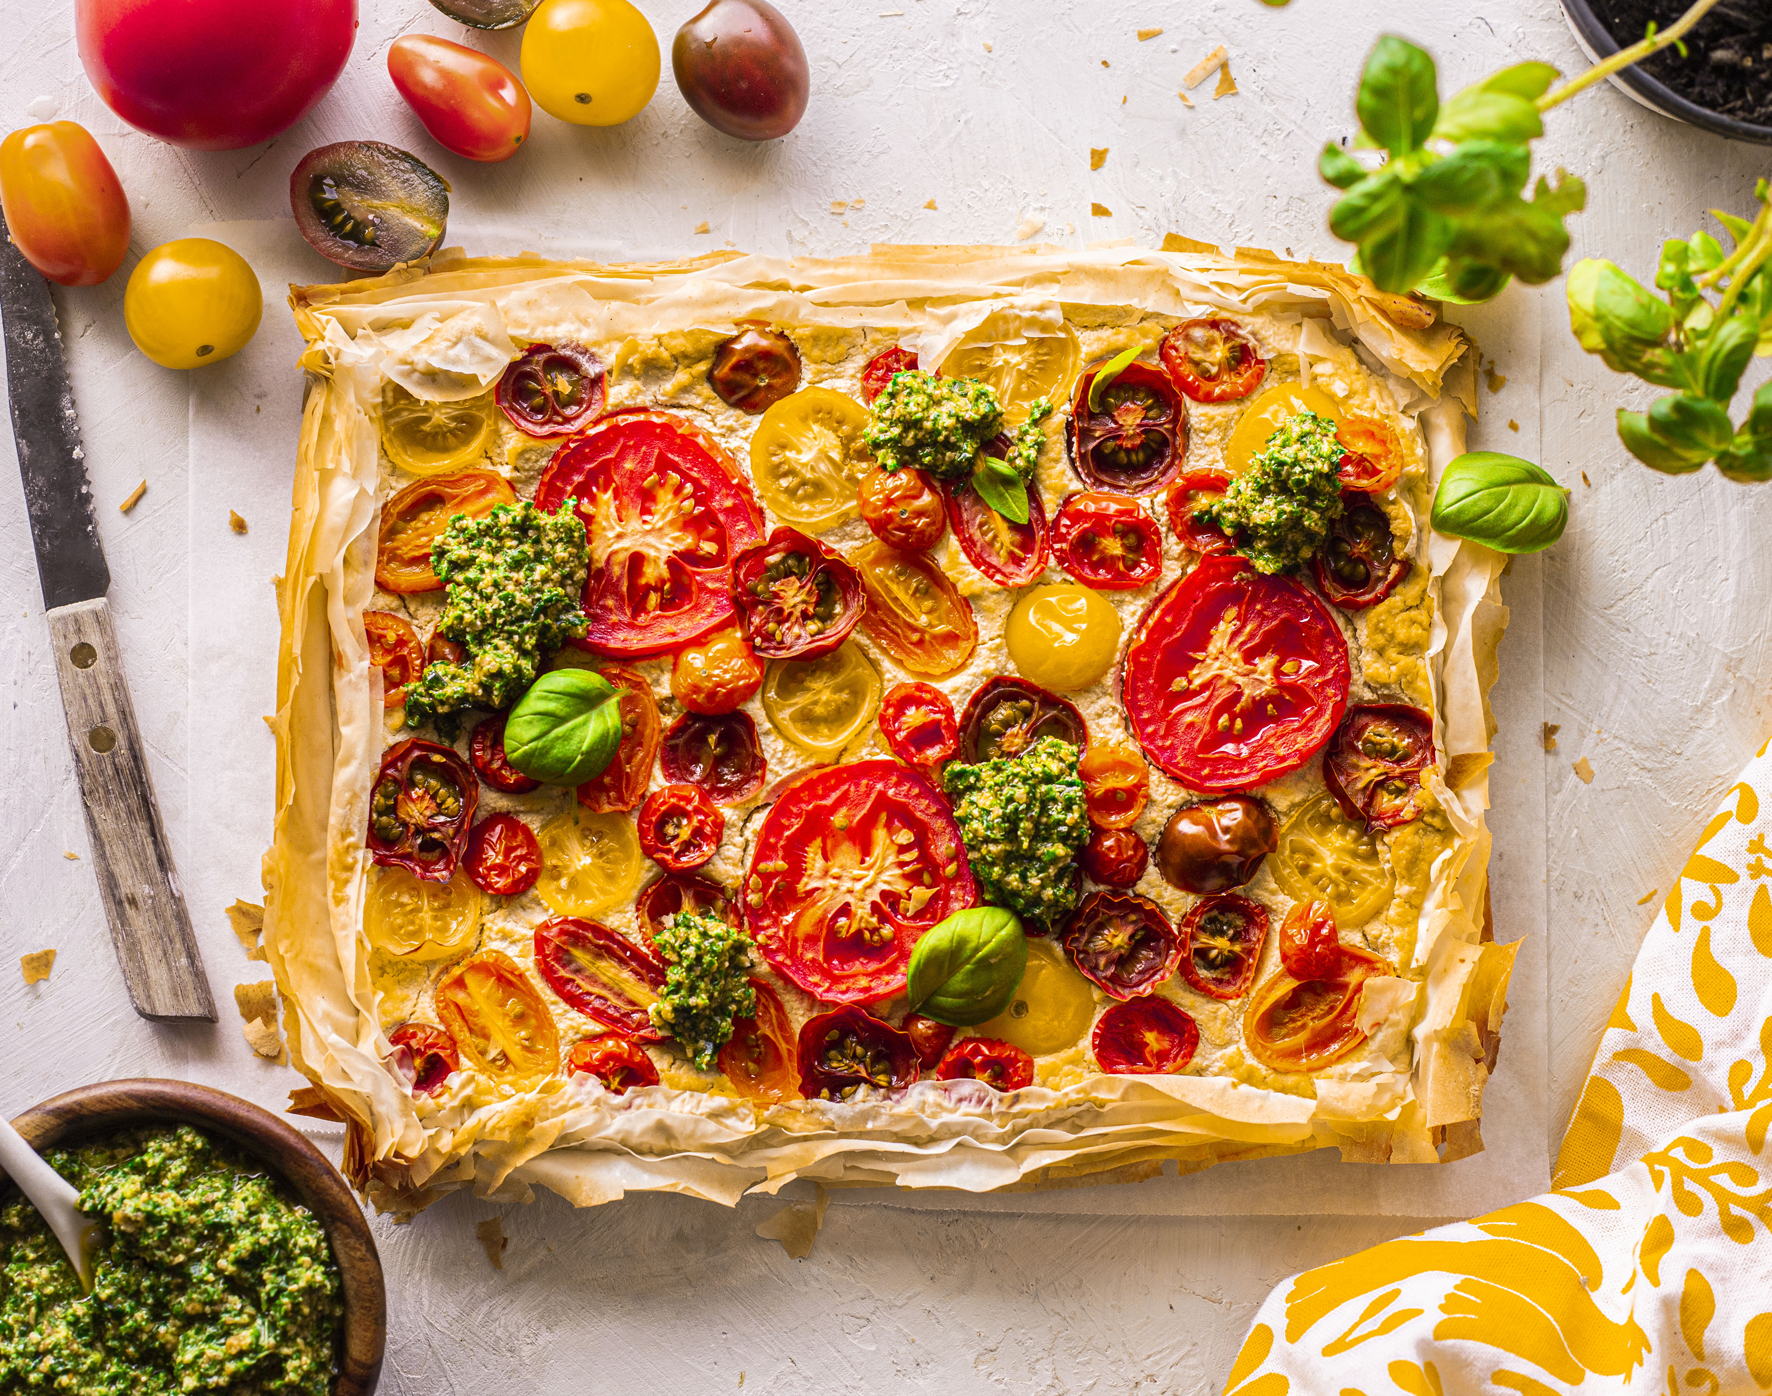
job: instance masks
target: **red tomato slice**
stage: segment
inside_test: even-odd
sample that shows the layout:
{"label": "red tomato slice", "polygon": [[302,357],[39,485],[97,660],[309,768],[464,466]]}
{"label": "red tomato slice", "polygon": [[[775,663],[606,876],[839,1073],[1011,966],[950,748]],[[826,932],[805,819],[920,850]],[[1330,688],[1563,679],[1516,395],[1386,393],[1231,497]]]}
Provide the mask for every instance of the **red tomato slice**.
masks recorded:
{"label": "red tomato slice", "polygon": [[1410,559],[1396,557],[1393,533],[1387,516],[1367,495],[1351,491],[1342,492],[1343,514],[1331,524],[1322,547],[1311,558],[1312,573],[1319,589],[1334,604],[1344,610],[1364,609],[1387,597],[1412,569]]}
{"label": "red tomato slice", "polygon": [[1170,330],[1161,343],[1160,358],[1178,388],[1196,401],[1217,402],[1247,397],[1261,384],[1268,364],[1252,338],[1234,320],[1218,317],[1191,319]]}
{"label": "red tomato slice", "polygon": [[637,817],[640,846],[646,856],[671,872],[687,871],[708,862],[717,850],[724,832],[725,818],[701,790],[687,783],[664,786],[646,799]]}
{"label": "red tomato slice", "polygon": [[1342,947],[1333,910],[1326,901],[1314,900],[1295,904],[1288,912],[1282,924],[1279,947],[1281,963],[1287,973],[1302,981],[1336,977],[1343,965]]}
{"label": "red tomato slice", "polygon": [[1180,967],[1185,981],[1198,992],[1219,1000],[1233,1000],[1244,995],[1253,981],[1269,929],[1269,915],[1265,907],[1239,895],[1228,893],[1204,897],[1189,910],[1182,923],[1183,951]]}
{"label": "red tomato slice", "polygon": [[394,708],[404,703],[408,686],[421,676],[426,665],[426,649],[411,624],[402,617],[387,612],[365,611],[363,616],[371,663],[382,671],[384,687],[384,708]]}
{"label": "red tomato slice", "polygon": [[1047,520],[1037,489],[1028,490],[1029,522],[1018,525],[989,507],[967,483],[944,482],[943,489],[948,522],[968,561],[995,586],[1010,588],[1028,585],[1046,569],[1050,554]]}
{"label": "red tomato slice", "polygon": [[1349,416],[1337,429],[1337,438],[1347,449],[1339,464],[1337,476],[1344,488],[1378,494],[1393,485],[1400,475],[1403,462],[1400,446],[1392,429],[1380,419],[1362,416]]}
{"label": "red tomato slice", "polygon": [[1324,781],[1350,821],[1364,822],[1369,829],[1393,828],[1415,820],[1425,811],[1427,797],[1421,786],[1422,774],[1436,761],[1431,714],[1403,705],[1374,704],[1355,707],[1348,712],[1324,755]]}
{"label": "red tomato slice", "polygon": [[1097,1023],[1092,1036],[1092,1051],[1102,1071],[1114,1074],[1169,1074],[1181,1071],[1190,1063],[1198,1047],[1199,1031],[1193,1018],[1172,1002],[1162,998],[1148,997],[1111,1006]]}
{"label": "red tomato slice", "polygon": [[744,551],[733,563],[733,593],[742,627],[756,654],[766,659],[814,659],[835,651],[852,632],[860,616],[863,600],[861,581],[853,567],[819,543],[792,528],[778,527],[764,545]]}
{"label": "red tomato slice", "polygon": [[921,1072],[917,1052],[909,1036],[852,1004],[808,1020],[799,1033],[797,1051],[801,1093],[808,1099],[848,1100],[859,1088],[899,1089],[914,1083]]}
{"label": "red tomato slice", "polygon": [[661,771],[667,783],[693,785],[718,805],[740,804],[761,789],[766,776],[766,761],[753,719],[743,710],[717,716],[689,714],[679,718],[665,736],[660,759]]}
{"label": "red tomato slice", "polygon": [[944,799],[916,773],[894,761],[870,760],[814,772],[787,789],[763,820],[743,895],[746,926],[771,967],[817,999],[838,1003],[873,1003],[904,991],[911,952],[921,935],[952,913],[975,905],[976,889],[956,824]]}
{"label": "red tomato slice", "polygon": [[378,536],[375,572],[377,586],[392,592],[407,594],[439,590],[444,584],[431,567],[433,544],[453,517],[482,518],[498,505],[513,503],[516,495],[504,478],[487,470],[470,470],[431,479],[423,479],[397,492],[383,505]]}
{"label": "red tomato slice", "polygon": [[1229,476],[1221,471],[1196,470],[1187,473],[1171,487],[1166,497],[1168,518],[1172,532],[1183,546],[1203,556],[1233,551],[1235,545],[1216,523],[1199,516],[1197,511],[1222,497],[1229,487]]}
{"label": "red tomato slice", "polygon": [[406,867],[417,879],[441,882],[451,877],[468,837],[477,804],[478,786],[471,768],[450,748],[410,737],[386,749],[373,787],[366,847],[376,864]]}
{"label": "red tomato slice", "polygon": [[1068,442],[1074,467],[1085,482],[1101,490],[1137,495],[1152,494],[1167,485],[1183,467],[1187,446],[1187,404],[1166,373],[1151,365],[1135,362],[1127,366],[1101,393],[1099,409],[1088,406],[1092,383],[1104,364],[1095,365],[1080,375],[1073,398]]}
{"label": "red tomato slice", "polygon": [[998,676],[981,685],[969,700],[960,721],[959,759],[970,764],[1019,756],[1041,737],[1054,736],[1075,746],[1085,755],[1090,748],[1086,722],[1073,703],[1018,677]]}
{"label": "red tomato slice", "polygon": [[927,775],[956,754],[958,739],[957,723],[951,703],[942,691],[926,683],[900,683],[887,693],[882,703],[878,721],[887,745],[895,757]]}
{"label": "red tomato slice", "polygon": [[453,1038],[439,1026],[409,1021],[394,1029],[388,1036],[394,1050],[388,1061],[392,1069],[406,1081],[413,1092],[419,1094],[439,1094],[445,1089],[448,1077],[459,1068],[459,1056]]}
{"label": "red tomato slice", "polygon": [[506,793],[526,793],[539,788],[541,782],[519,772],[507,761],[503,739],[507,715],[498,714],[477,724],[472,733],[469,744],[469,758],[476,772],[484,783]]}
{"label": "red tomato slice", "polygon": [[1081,973],[1114,999],[1128,1000],[1150,992],[1174,973],[1181,959],[1181,942],[1168,918],[1154,902],[1135,894],[1112,891],[1092,893],[1071,915],[1063,932],[1063,947]]}
{"label": "red tomato slice", "polygon": [[1034,1059],[1024,1050],[1009,1043],[983,1038],[966,1038],[952,1047],[941,1060],[935,1076],[940,1080],[977,1079],[1001,1092],[1015,1091],[1033,1083]]}
{"label": "red tomato slice", "polygon": [[579,918],[559,917],[544,921],[534,932],[534,955],[539,974],[562,1001],[593,1020],[638,1041],[659,1041],[669,1035],[654,1027],[647,1011],[665,982],[666,965],[650,947],[641,946],[601,924]]}
{"label": "red tomato slice", "polygon": [[606,375],[600,361],[585,347],[572,343],[553,344],[534,343],[506,368],[496,387],[495,400],[516,429],[533,438],[568,435],[588,424],[602,409],[606,400]]}
{"label": "red tomato slice", "polygon": [[1148,866],[1150,849],[1136,832],[1127,828],[1095,828],[1078,860],[1084,874],[1098,884],[1116,888],[1129,888],[1137,884]]}
{"label": "red tomato slice", "polygon": [[538,838],[529,826],[513,814],[499,812],[474,827],[468,843],[465,864],[469,877],[483,891],[498,896],[517,896],[529,890],[538,879],[542,864]]}
{"label": "red tomato slice", "polygon": [[1156,582],[1162,568],[1161,541],[1155,521],[1132,498],[1101,491],[1084,491],[1070,495],[1061,506],[1053,527],[1053,547],[1063,568],[1082,585],[1104,590],[1134,590]]}
{"label": "red tomato slice", "polygon": [[598,672],[622,692],[619,700],[623,734],[614,759],[597,777],[577,787],[577,801],[595,812],[624,812],[636,808],[644,799],[660,749],[662,730],[661,716],[648,679],[636,671],[619,665],[603,664]]}
{"label": "red tomato slice", "polygon": [[704,878],[686,874],[665,874],[646,886],[637,897],[636,912],[650,937],[656,937],[663,925],[664,918],[685,910],[698,914],[711,914],[736,925],[738,918],[724,888]]}
{"label": "red tomato slice", "polygon": [[636,1041],[611,1034],[600,1037],[581,1039],[570,1048],[566,1060],[567,1075],[586,1074],[594,1076],[613,1094],[622,1095],[633,1089],[659,1084],[660,1079],[656,1064]]}
{"label": "red tomato slice", "polygon": [[732,1038],[719,1050],[717,1065],[740,1095],[755,1101],[774,1103],[798,1098],[800,1091],[797,1042],[789,1016],[776,992],[765,982],[751,978],[750,985],[755,992],[757,1011],[753,1017],[734,1020]]}
{"label": "red tomato slice", "polygon": [[619,658],[659,654],[731,622],[734,612],[731,590],[733,557],[762,540],[762,515],[735,463],[715,440],[684,419],[663,412],[638,410],[610,414],[562,445],[542,475],[536,491],[536,506],[551,514],[572,497],[587,530],[590,564],[582,603],[590,625],[580,647]]}
{"label": "red tomato slice", "polygon": [[1124,659],[1122,691],[1129,722],[1150,760],[1192,790],[1215,793],[1255,788],[1301,767],[1326,743],[1345,709],[1350,672],[1346,640],[1335,618],[1311,592],[1285,577],[1258,575],[1241,557],[1208,557],[1156,599],[1140,622]]}
{"label": "red tomato slice", "polygon": [[961,671],[970,660],[978,645],[978,626],[970,604],[944,572],[925,554],[898,551],[874,539],[854,551],[848,558],[860,575],[867,601],[861,620],[861,631],[904,669],[922,678],[941,679]]}
{"label": "red tomato slice", "polygon": [[861,397],[864,402],[871,405],[887,387],[895,374],[915,370],[918,366],[917,355],[899,345],[894,345],[869,361],[863,370],[861,378]]}

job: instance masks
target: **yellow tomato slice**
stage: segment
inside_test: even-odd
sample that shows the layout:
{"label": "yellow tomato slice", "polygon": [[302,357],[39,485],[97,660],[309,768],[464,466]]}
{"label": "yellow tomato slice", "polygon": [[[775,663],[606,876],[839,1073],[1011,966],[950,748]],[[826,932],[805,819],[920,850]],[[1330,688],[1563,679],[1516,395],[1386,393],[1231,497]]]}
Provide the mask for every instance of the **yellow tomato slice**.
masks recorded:
{"label": "yellow tomato slice", "polygon": [[1225,449],[1226,470],[1234,476],[1247,470],[1254,456],[1265,448],[1269,439],[1288,419],[1304,411],[1309,411],[1335,422],[1338,430],[1345,417],[1339,403],[1324,390],[1291,382],[1273,385],[1252,399],[1233,430]]}
{"label": "yellow tomato slice", "polygon": [[414,475],[424,477],[448,473],[479,462],[486,455],[495,430],[495,409],[492,393],[460,402],[430,402],[415,397],[395,382],[385,383],[382,398],[381,437],[383,448],[395,465]]}
{"label": "yellow tomato slice", "polygon": [[1026,969],[1012,1001],[1000,1015],[974,1029],[982,1037],[1010,1043],[1036,1057],[1061,1051],[1078,1043],[1090,1029],[1096,1001],[1090,984],[1049,941],[1029,938]]}
{"label": "yellow tomato slice", "polygon": [[765,715],[784,739],[817,761],[833,761],[875,721],[884,691],[881,674],[867,655],[854,642],[847,642],[829,655],[806,661],[784,660],[769,664],[761,694]]}
{"label": "yellow tomato slice", "polygon": [[448,972],[439,984],[434,999],[441,1024],[451,1034],[462,1057],[485,1074],[509,1084],[528,1083],[555,1073],[558,1063],[558,1033],[543,997],[516,963],[500,951],[489,951],[470,958]]}
{"label": "yellow tomato slice", "polygon": [[1332,796],[1327,791],[1295,808],[1281,824],[1276,852],[1267,861],[1281,890],[1297,902],[1320,898],[1329,902],[1342,928],[1356,927],[1386,909],[1394,892],[1394,879],[1372,834],[1344,817]]}
{"label": "yellow tomato slice", "polygon": [[806,388],[775,403],[764,414],[751,440],[751,471],[760,499],[779,521],[804,529],[822,532],[858,516],[859,480],[872,463],[859,437],[868,420],[867,408],[843,393],[823,388]]}
{"label": "yellow tomato slice", "polygon": [[[992,388],[1004,410],[1009,429],[1023,424],[1033,403],[1044,396],[1056,406],[1067,401],[1081,362],[1080,346],[1074,332],[1066,325],[1060,334],[1023,337],[1018,327],[1000,311],[963,336],[942,362],[939,371],[943,377],[977,379]],[[1015,338],[1021,342],[998,342]]]}
{"label": "yellow tomato slice", "polygon": [[416,960],[438,960],[459,956],[472,948],[483,912],[480,893],[464,872],[442,883],[420,880],[403,867],[382,867],[371,880],[364,909],[364,926],[372,945],[386,953]]}
{"label": "yellow tomato slice", "polygon": [[599,813],[576,806],[544,824],[537,835],[542,857],[542,872],[533,890],[555,914],[593,918],[632,898],[638,888],[643,864],[637,833],[632,819],[621,813]]}

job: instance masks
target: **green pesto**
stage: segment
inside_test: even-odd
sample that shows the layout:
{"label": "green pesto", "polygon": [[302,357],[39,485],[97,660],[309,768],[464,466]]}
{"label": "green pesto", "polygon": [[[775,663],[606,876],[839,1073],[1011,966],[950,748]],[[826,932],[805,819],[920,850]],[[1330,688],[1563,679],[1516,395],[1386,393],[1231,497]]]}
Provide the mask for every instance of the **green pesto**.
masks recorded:
{"label": "green pesto", "polygon": [[750,938],[719,916],[681,911],[666,919],[653,941],[669,962],[662,994],[649,1011],[655,1025],[671,1033],[699,1070],[712,1070],[719,1050],[732,1036],[734,1019],[755,1016],[756,995],[747,978],[755,966]]}
{"label": "green pesto", "polygon": [[917,369],[896,373],[872,406],[863,438],[881,468],[890,471],[916,467],[940,478],[957,479],[967,476],[981,447],[1002,430],[1003,410],[992,389],[978,380],[944,378]]}
{"label": "green pesto", "polygon": [[1046,441],[1046,433],[1042,424],[1054,410],[1050,399],[1040,398],[1031,405],[1026,422],[1016,432],[1013,444],[1007,456],[1008,463],[1025,479],[1031,477],[1037,465],[1039,455]]}
{"label": "green pesto", "polygon": [[985,900],[1051,928],[1073,909],[1079,896],[1075,860],[1090,838],[1077,747],[1054,736],[1040,737],[1018,757],[990,759],[976,764],[949,763],[943,774],[943,785],[950,797],[972,869]]}
{"label": "green pesto", "polygon": [[1279,573],[1305,562],[1321,546],[1329,527],[1343,512],[1337,470],[1345,448],[1336,438],[1334,422],[1306,410],[1288,419],[1269,439],[1265,448],[1255,455],[1247,471],[1233,480],[1222,498],[1199,512],[1230,534],[1238,535],[1238,548],[1261,573]]}
{"label": "green pesto", "polygon": [[584,636],[587,622],[578,605],[588,571],[585,529],[569,501],[555,515],[541,512],[528,500],[497,506],[481,519],[455,515],[432,547],[432,567],[449,590],[437,631],[467,648],[469,663],[432,662],[408,691],[405,711],[410,724],[470,706],[496,709],[508,707],[536,677],[543,661],[569,639]]}
{"label": "green pesto", "polygon": [[51,1230],[32,1206],[14,1192],[0,1208],[0,1394],[56,1393],[60,1396],[158,1396],[201,1391],[229,1396],[325,1396],[332,1386],[344,1307],[339,1273],[321,1224],[245,1155],[189,1126],[135,1129],[46,1156],[51,1165],[81,1191],[80,1208],[103,1219],[95,1256],[93,1291],[85,1295]]}

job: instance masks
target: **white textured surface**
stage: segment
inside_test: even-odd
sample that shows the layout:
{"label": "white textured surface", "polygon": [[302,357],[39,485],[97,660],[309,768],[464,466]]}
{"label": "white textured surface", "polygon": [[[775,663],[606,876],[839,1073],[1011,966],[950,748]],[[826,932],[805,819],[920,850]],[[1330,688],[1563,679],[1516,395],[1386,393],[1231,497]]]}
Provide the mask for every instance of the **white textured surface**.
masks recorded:
{"label": "white textured surface", "polygon": [[[156,1029],[130,1014],[105,934],[86,851],[10,444],[0,448],[0,886],[0,995],[11,1030],[8,1109],[84,1081],[154,1072],[211,1081],[276,1106],[294,1079],[248,1054],[226,991],[263,973],[241,959],[219,908],[254,889],[268,822],[269,733],[218,759],[216,734],[270,708],[274,679],[270,576],[281,568],[299,385],[276,276],[330,279],[287,221],[286,175],[301,152],[330,140],[372,136],[412,147],[455,185],[454,237],[469,248],[675,255],[721,245],[822,255],[881,241],[1005,241],[1034,218],[1054,242],[1165,233],[1335,257],[1314,152],[1351,125],[1350,93],[1382,8],[1300,0],[1278,11],[1249,0],[903,0],[783,1],[813,59],[814,101],[800,130],[776,145],[744,148],[697,123],[671,85],[628,127],[569,129],[538,113],[532,144],[507,166],[476,167],[436,151],[386,82],[385,43],[404,28],[464,37],[420,0],[366,4],[355,58],[318,113],[269,147],[221,155],[175,151],[122,128],[87,89],[72,46],[70,0],[1,0],[0,126],[72,116],[99,135],[132,196],[135,254],[206,224],[282,220],[213,230],[258,262],[269,292],[265,330],[240,359],[186,376],[160,371],[134,353],[120,324],[124,274],[93,290],[59,294],[135,699],[225,1019],[217,1029]],[[1548,982],[1548,1022],[1513,1013],[1485,1134],[1527,1130],[1520,1176],[1474,1183],[1483,1159],[1400,1183],[1380,1205],[1408,1216],[1232,1216],[1248,1201],[1278,1213],[1293,1181],[1247,1170],[1041,1199],[1039,1212],[884,1208],[871,1196],[835,1200],[811,1258],[796,1263],[752,1230],[778,1203],[747,1203],[734,1212],[653,1196],[578,1215],[551,1197],[506,1213],[506,1271],[490,1270],[472,1231],[488,1207],[458,1196],[403,1229],[377,1223],[391,1282],[390,1392],[736,1389],[739,1377],[785,1393],[875,1386],[936,1391],[1215,1391],[1258,1300],[1283,1275],[1448,1215],[1533,1192],[1652,910],[1716,796],[1771,728],[1772,653],[1758,643],[1772,586],[1772,491],[1657,477],[1626,459],[1610,431],[1611,408],[1646,397],[1577,351],[1555,289],[1511,293],[1470,321],[1509,383],[1485,402],[1477,444],[1532,453],[1575,489],[1573,524],[1556,551],[1518,564],[1506,587],[1521,616],[1503,649],[1502,717],[1517,734],[1495,769],[1497,933],[1545,922],[1520,971]],[[1648,275],[1661,236],[1690,231],[1706,206],[1745,209],[1768,154],[1672,126],[1603,88],[1553,115],[1544,154],[1590,179],[1591,209],[1575,220],[1577,246]],[[1447,91],[1512,60],[1578,61],[1553,0],[1493,0],[1487,7],[1418,6],[1407,31],[1442,57]],[[1175,94],[1184,70],[1219,41],[1228,44],[1241,95],[1184,109]],[[1367,1210],[1370,1170],[1314,1170],[1296,1206]],[[9,957],[52,944],[62,952],[49,982],[24,988]],[[663,38],[696,6],[641,0]],[[1544,757],[1531,739],[1541,718],[1564,725],[1557,753]],[[127,518],[113,508],[145,476],[150,492]],[[516,38],[476,40],[514,65]],[[1569,769],[1585,754],[1597,776],[1586,786]],[[230,507],[252,524],[245,538],[227,531]],[[1109,147],[1104,169],[1088,171],[1089,147]]]}

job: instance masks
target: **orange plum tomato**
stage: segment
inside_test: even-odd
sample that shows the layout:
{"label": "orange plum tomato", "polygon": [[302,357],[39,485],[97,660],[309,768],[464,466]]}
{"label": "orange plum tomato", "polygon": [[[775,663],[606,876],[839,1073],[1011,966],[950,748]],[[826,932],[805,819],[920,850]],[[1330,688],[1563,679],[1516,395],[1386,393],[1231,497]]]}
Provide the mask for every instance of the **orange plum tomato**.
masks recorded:
{"label": "orange plum tomato", "polygon": [[111,164],[93,137],[76,122],[60,121],[16,130],[0,142],[0,202],[11,239],[30,264],[51,281],[67,286],[95,286],[115,272],[127,252],[131,222],[127,199]]}
{"label": "orange plum tomato", "polygon": [[396,88],[437,143],[458,156],[484,162],[508,160],[529,136],[532,108],[528,94],[511,71],[492,57],[441,37],[407,33],[393,41],[388,53],[388,71]]}

